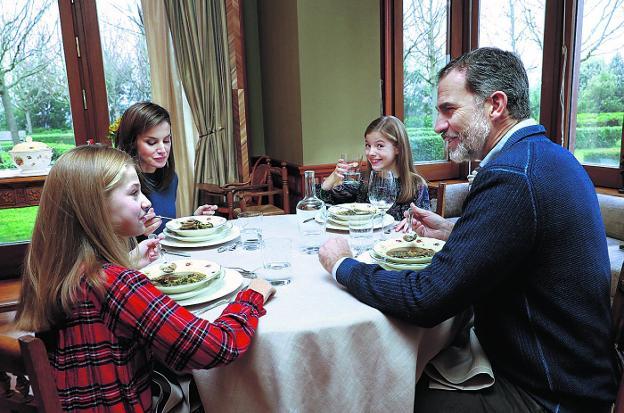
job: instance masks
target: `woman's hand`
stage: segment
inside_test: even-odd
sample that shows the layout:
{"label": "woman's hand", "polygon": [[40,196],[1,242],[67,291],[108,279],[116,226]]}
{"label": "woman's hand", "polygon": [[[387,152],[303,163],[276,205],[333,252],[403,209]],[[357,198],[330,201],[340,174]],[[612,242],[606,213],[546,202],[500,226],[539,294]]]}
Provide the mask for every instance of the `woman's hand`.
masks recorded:
{"label": "woman's hand", "polygon": [[265,304],[271,296],[276,292],[275,288],[268,282],[261,278],[254,278],[250,283],[248,289],[254,290],[262,295]]}
{"label": "woman's hand", "polygon": [[138,268],[142,268],[146,266],[159,258],[159,252],[158,250],[160,242],[165,236],[161,234],[154,238],[145,240],[139,243],[135,249],[130,252],[131,260],[135,261]]}
{"label": "woman's hand", "polygon": [[[411,206],[413,217],[412,225],[415,231],[419,236],[435,238],[446,241],[448,238],[454,226],[454,224],[433,212],[416,207],[412,202]],[[406,223],[403,227],[407,227]],[[402,224],[400,223],[397,227]],[[406,211],[406,216],[408,212]]]}
{"label": "woman's hand", "polygon": [[348,172],[349,168],[353,166],[348,163],[343,159],[339,159],[337,163],[334,171],[322,182],[321,187],[323,190],[328,191],[335,187],[343,182],[345,172]]}
{"label": "woman's hand", "polygon": [[144,222],[145,230],[143,234],[146,237],[155,232],[160,226],[162,222],[161,218],[157,218],[153,208],[150,208],[143,218]]}
{"label": "woman's hand", "polygon": [[193,215],[195,216],[208,215],[212,215],[214,214],[218,207],[217,205],[212,205],[206,204],[198,207],[195,211]]}

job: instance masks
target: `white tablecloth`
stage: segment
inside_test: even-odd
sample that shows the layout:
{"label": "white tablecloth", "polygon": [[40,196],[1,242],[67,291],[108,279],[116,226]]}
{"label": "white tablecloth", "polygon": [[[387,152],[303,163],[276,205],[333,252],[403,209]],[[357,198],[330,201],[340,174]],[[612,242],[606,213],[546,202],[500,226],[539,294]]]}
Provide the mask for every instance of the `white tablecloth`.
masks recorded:
{"label": "white tablecloth", "polygon": [[[298,251],[296,219],[294,215],[283,216],[263,217],[263,237],[287,237],[294,240],[292,271],[293,282],[289,285],[277,288],[277,293],[266,305],[267,314],[260,319],[258,330],[251,347],[247,353],[230,365],[208,370],[196,370],[194,375],[206,412],[413,412],[415,385],[427,362],[451,341],[452,319],[430,329],[421,328],[387,316],[355,299],[322,268],[316,255],[306,255]],[[250,269],[258,268],[261,263],[261,251],[246,251],[239,248],[231,252],[219,253],[214,248],[203,250],[183,250],[194,257],[216,261],[225,266],[234,265]],[[218,307],[204,314],[207,319],[217,318],[224,307]],[[328,233],[327,236],[347,236],[339,233]]]}

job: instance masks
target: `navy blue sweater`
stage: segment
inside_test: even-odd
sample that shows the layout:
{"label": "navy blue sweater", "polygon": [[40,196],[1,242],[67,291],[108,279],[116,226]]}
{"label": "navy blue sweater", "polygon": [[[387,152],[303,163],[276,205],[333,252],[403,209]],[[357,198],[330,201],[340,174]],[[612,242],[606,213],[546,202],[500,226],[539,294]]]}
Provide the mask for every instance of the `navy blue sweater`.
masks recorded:
{"label": "navy blue sweater", "polygon": [[393,272],[347,258],[338,268],[337,280],[364,303],[422,326],[432,326],[474,305],[476,333],[495,370],[530,393],[550,411],[602,411],[614,400],[616,392],[609,297],[610,270],[605,233],[594,188],[584,169],[569,152],[547,139],[541,125],[520,129],[511,136],[498,156],[481,169],[475,179],[463,210],[444,248],[435,255],[430,266],[421,272]]}

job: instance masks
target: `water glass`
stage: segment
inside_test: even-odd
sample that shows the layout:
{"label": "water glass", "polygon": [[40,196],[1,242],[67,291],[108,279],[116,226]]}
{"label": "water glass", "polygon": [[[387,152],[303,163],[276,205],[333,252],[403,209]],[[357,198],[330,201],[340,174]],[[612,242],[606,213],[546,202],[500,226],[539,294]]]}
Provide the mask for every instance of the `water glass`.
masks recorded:
{"label": "water glass", "polygon": [[350,165],[348,171],[344,173],[344,178],[343,182],[346,184],[350,183],[359,182],[361,174],[360,171],[361,163],[364,155],[358,154],[351,154],[343,153],[340,155],[340,159],[343,159],[346,163]]}
{"label": "water glass", "polygon": [[240,238],[243,249],[248,250],[256,250],[260,248],[262,244],[262,213],[253,211],[243,211],[238,213],[237,218],[237,223],[240,228],[241,233]]}
{"label": "water glass", "polygon": [[372,247],[374,243],[373,234],[373,217],[368,217],[364,219],[350,220],[348,224],[349,228],[349,243],[355,256],[358,256]]}
{"label": "water glass", "polygon": [[260,276],[270,281],[273,280],[280,280],[291,279],[292,273],[290,269],[292,257],[292,240],[285,238],[268,238],[263,241],[262,250],[262,256],[263,268],[260,272]]}
{"label": "water glass", "polygon": [[368,197],[370,203],[376,207],[380,212],[377,219],[381,220],[380,224],[381,228],[381,239],[386,239],[383,223],[385,213],[396,201],[398,190],[397,183],[394,176],[391,171],[379,170],[381,171],[372,171],[369,178]]}

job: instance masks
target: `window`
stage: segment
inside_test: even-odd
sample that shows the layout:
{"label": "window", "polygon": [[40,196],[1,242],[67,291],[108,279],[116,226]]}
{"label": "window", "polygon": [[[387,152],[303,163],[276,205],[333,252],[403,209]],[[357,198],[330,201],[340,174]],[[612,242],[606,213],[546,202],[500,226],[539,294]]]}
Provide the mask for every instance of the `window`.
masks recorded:
{"label": "window", "polygon": [[530,92],[531,113],[534,118],[539,119],[542,75],[542,65],[544,30],[545,0],[529,0],[522,2],[518,2],[511,0],[504,1],[488,0],[481,0],[479,6],[479,22],[496,22],[500,24],[479,24],[479,47],[489,46],[511,51],[518,55],[525,66],[529,80]]}
{"label": "window", "polygon": [[622,52],[622,37],[624,33],[624,6],[622,1],[584,0],[582,12],[582,22],[579,22],[580,34],[580,51],[577,63],[577,100],[571,104],[576,111],[574,140],[570,139],[570,148],[578,160],[584,164],[614,168],[619,168],[622,140],[622,123],[624,116],[624,52]]}
{"label": "window", "polygon": [[117,120],[130,105],[140,101],[151,100],[151,88],[150,71],[145,34],[143,14],[139,0],[97,0],[98,20],[101,39],[109,117],[111,124]]}
{"label": "window", "polygon": [[414,0],[403,0],[403,93],[404,121],[407,129],[413,156],[414,162],[439,161],[446,161],[447,157],[444,141],[433,130],[436,113],[437,81],[437,73],[447,62],[447,0],[436,0],[425,2]]}
{"label": "window", "polygon": [[[423,56],[414,61],[410,48],[419,33],[431,33],[427,41],[421,40],[419,54],[427,44],[437,48],[445,40],[447,53],[452,58],[480,46],[494,46],[514,51],[521,57],[529,75],[532,115],[546,127],[548,136],[555,142],[566,146],[583,165],[596,185],[615,188],[622,187],[621,169],[624,110],[624,54],[621,50],[621,40],[624,35],[624,0],[576,0],[569,2],[549,2],[542,0],[529,0],[525,2],[482,0],[447,0],[446,5],[448,28],[445,38],[432,29],[439,24],[433,17],[427,20],[417,16],[422,26],[414,30],[414,10],[426,16],[427,6],[434,10],[442,6],[435,1],[419,2],[412,0],[382,0],[382,33],[384,44],[382,62],[384,113],[399,116],[412,128],[416,125],[425,124],[428,97],[413,76],[418,76],[417,67],[423,72],[431,63]],[[440,163],[434,170],[427,164],[419,165],[419,170],[429,179],[463,178],[465,168],[453,169]],[[409,129],[415,136],[419,136],[419,130]],[[427,158],[415,156],[419,161]]]}

